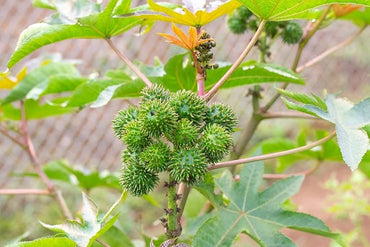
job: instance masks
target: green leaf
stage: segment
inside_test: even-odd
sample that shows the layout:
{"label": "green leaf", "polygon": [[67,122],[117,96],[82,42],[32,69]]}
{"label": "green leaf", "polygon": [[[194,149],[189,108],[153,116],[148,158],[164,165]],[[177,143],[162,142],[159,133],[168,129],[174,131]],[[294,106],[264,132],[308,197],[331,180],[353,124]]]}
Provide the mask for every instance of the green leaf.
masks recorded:
{"label": "green leaf", "polygon": [[50,24],[73,24],[77,23],[79,18],[87,17],[93,14],[101,12],[101,8],[100,4],[98,4],[90,0],[76,0],[68,4],[64,1],[55,1],[54,3],[55,9],[58,13],[45,20]]}
{"label": "green leaf", "polygon": [[33,3],[34,7],[44,8],[53,10],[57,10],[56,9],[55,3],[50,2],[50,0],[32,0],[32,5]]}
{"label": "green leaf", "polygon": [[310,0],[293,1],[291,0],[262,0],[256,1],[242,0],[238,0],[241,2],[247,7],[256,15],[261,18],[270,21],[280,21],[293,19],[306,18],[307,14],[307,11],[324,5],[336,3],[340,3],[357,4],[361,5],[370,6],[370,1],[368,0]]}
{"label": "green leaf", "polygon": [[351,21],[355,24],[359,26],[363,26],[370,25],[370,8],[368,7],[369,8],[365,8],[357,10],[356,10],[350,13],[340,17],[339,19],[342,19]]}
{"label": "green leaf", "polygon": [[367,151],[362,160],[359,166],[359,168],[370,180],[370,151]]}
{"label": "green leaf", "polygon": [[119,185],[119,181],[118,176],[111,173],[106,170],[100,171],[90,171],[85,169],[81,169],[75,168],[71,166],[65,161],[52,161],[43,166],[43,169],[47,176],[51,179],[57,180],[77,185],[82,188],[86,190],[90,190],[96,187],[104,187],[113,188],[121,190],[121,186]]}
{"label": "green leaf", "polygon": [[102,235],[111,228],[118,217],[118,214],[112,217],[105,222],[101,222],[98,218],[98,210],[96,206],[87,195],[83,193],[83,196],[81,212],[81,223],[76,221],[67,221],[66,223],[58,225],[50,225],[40,222],[44,227],[50,230],[60,233],[64,233],[68,238],[72,240],[80,247],[88,247],[92,245],[94,241]]}
{"label": "green leaf", "polygon": [[165,74],[161,77],[155,77],[151,78],[152,81],[161,84],[166,88],[173,92],[184,89],[194,91],[198,88],[197,87],[195,79],[195,70],[188,58],[187,54],[182,54],[174,56],[168,60],[164,67]]}
{"label": "green leaf", "polygon": [[[264,83],[286,82],[291,83],[300,84],[304,84],[303,78],[299,75],[284,67],[272,64],[258,63],[254,61],[249,61],[244,63],[237,69],[234,72],[227,81],[222,88],[228,88],[246,85]],[[223,67],[216,69],[207,71],[207,75],[206,88],[209,89],[224,75],[231,65]]]}
{"label": "green leaf", "polygon": [[288,108],[316,116],[335,124],[338,142],[342,155],[343,159],[349,167],[353,170],[357,168],[369,147],[369,138],[366,132],[361,128],[369,124],[370,124],[370,98],[368,98],[355,105],[346,99],[342,98],[337,98],[333,95],[327,95],[324,108],[321,101],[317,101],[317,97],[303,96],[299,94],[283,90],[279,90],[280,93],[299,102],[306,103],[303,105],[299,105],[286,100],[284,102]]}
{"label": "green leaf", "polygon": [[[45,21],[50,23],[40,23],[31,25],[25,30],[21,34],[14,52],[8,62],[8,68],[12,67],[23,58],[34,51],[46,45],[68,39],[75,39],[79,38],[86,39],[99,38],[103,39],[112,37],[120,34],[138,25],[142,22],[141,19],[135,16],[131,16],[126,18],[114,18],[116,8],[123,10],[127,10],[127,6],[119,0],[111,0],[102,12],[96,13],[98,8],[93,6],[90,1],[84,0],[75,1],[74,9],[67,12],[67,14],[64,13],[64,7],[54,7],[59,10],[57,17],[46,19]],[[83,5],[89,6],[87,13],[85,9],[77,5],[80,3],[84,3]],[[62,15],[67,15],[69,22],[67,25],[65,19],[60,20]]]}
{"label": "green leaf", "polygon": [[92,103],[91,107],[99,107],[104,105],[109,102],[113,98],[122,98],[139,97],[141,91],[146,85],[139,79],[135,80],[131,79],[106,79],[102,78],[104,79],[99,79],[82,84],[78,87],[75,90],[71,96],[67,104],[68,107],[72,107],[83,106]]}
{"label": "green leaf", "polygon": [[[109,246],[120,247],[134,247],[134,245],[128,236],[124,233],[118,228],[114,226],[111,227],[111,228],[100,237],[99,236],[99,240],[101,240],[108,244]],[[101,247],[101,244],[95,242],[92,246]]]}
{"label": "green leaf", "polygon": [[[250,61],[244,63],[235,71],[227,81],[222,88],[229,88],[253,84],[266,83],[285,82],[299,84],[304,84],[304,80],[299,75],[284,67],[272,64],[257,63],[254,61]],[[161,77],[152,77],[151,80],[160,84],[172,91],[183,90],[181,89],[196,91],[197,87],[195,79],[195,71],[186,54],[180,54],[182,55],[177,55],[169,59],[164,68],[166,74]],[[231,65],[212,70],[207,71],[206,89],[210,89],[225,73],[229,69]]]}
{"label": "green leaf", "polygon": [[46,89],[48,85],[55,77],[60,76],[80,76],[78,71],[73,64],[64,62],[52,62],[48,64],[35,69],[24,77],[24,78],[20,83],[16,85],[6,98],[3,100],[2,105],[26,98],[33,99],[38,99],[41,93]]}
{"label": "green leaf", "polygon": [[15,244],[5,246],[7,247],[42,247],[46,246],[61,247],[75,247],[76,245],[73,241],[67,238],[63,237],[49,237],[45,238],[42,238],[31,241],[26,241],[17,243]]}
{"label": "green leaf", "polygon": [[199,229],[194,238],[193,247],[231,246],[235,238],[241,233],[245,233],[262,246],[296,246],[292,241],[279,231],[283,228],[289,228],[340,240],[340,235],[331,232],[325,224],[320,220],[310,215],[283,210],[281,206],[284,202],[298,191],[303,180],[303,176],[294,176],[277,182],[270,187],[259,193],[259,188],[261,184],[264,169],[262,162],[255,162],[244,166],[241,172],[239,181],[235,182],[233,176],[227,169],[222,176],[216,180],[216,184],[230,202],[226,206],[218,204],[214,205],[217,210],[217,215],[204,223]]}
{"label": "green leaf", "polygon": [[324,101],[315,95],[309,96],[305,94],[294,92],[289,91],[281,89],[277,89],[277,90],[280,94],[299,102],[305,104],[316,106],[318,107],[327,110],[326,105]]}
{"label": "green leaf", "polygon": [[[24,103],[25,111],[25,115],[28,120],[45,118],[47,117],[68,114],[76,111],[76,108],[59,106],[58,104],[54,105],[51,103],[62,103],[57,100],[65,101],[61,98],[42,105],[41,106],[40,101],[30,100],[25,100]],[[17,108],[11,104],[7,104],[1,107],[3,113],[6,118],[13,120],[21,120],[21,109]]]}

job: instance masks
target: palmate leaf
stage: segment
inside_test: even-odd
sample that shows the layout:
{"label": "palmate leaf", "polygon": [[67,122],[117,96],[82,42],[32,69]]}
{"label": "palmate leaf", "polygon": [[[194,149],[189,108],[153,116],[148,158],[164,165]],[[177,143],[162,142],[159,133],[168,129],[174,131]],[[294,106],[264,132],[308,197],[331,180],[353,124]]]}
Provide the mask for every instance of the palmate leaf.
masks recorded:
{"label": "palmate leaf", "polygon": [[216,204],[212,205],[217,209],[217,215],[207,221],[200,227],[195,236],[193,243],[194,247],[203,246],[201,247],[231,246],[235,238],[241,233],[245,233],[262,246],[270,247],[277,246],[296,246],[292,241],[279,231],[283,228],[289,228],[310,233],[325,236],[340,241],[340,234],[332,233],[329,229],[322,221],[310,215],[306,214],[283,210],[280,205],[284,202],[298,191],[303,180],[303,176],[294,176],[277,182],[270,187],[259,193],[259,188],[261,184],[264,169],[262,162],[257,162],[245,165],[240,174],[240,179],[237,183],[231,174],[227,169],[215,182],[229,202],[228,205]]}
{"label": "palmate leaf", "polygon": [[23,99],[39,99],[39,96],[43,94],[45,90],[53,90],[49,88],[49,84],[54,84],[60,82],[61,79],[65,79],[69,82],[68,87],[71,88],[71,84],[74,85],[76,84],[74,80],[75,79],[77,83],[82,82],[78,71],[75,67],[75,65],[67,62],[50,62],[49,64],[39,67],[35,69],[29,73],[14,87],[3,101],[2,104],[3,105],[16,101]]}
{"label": "palmate leaf", "polygon": [[111,228],[118,217],[118,214],[103,222],[98,218],[98,211],[96,206],[86,194],[83,194],[82,206],[81,213],[81,223],[76,221],[67,221],[66,223],[58,225],[51,225],[40,222],[44,227],[55,232],[61,233],[66,235],[70,239],[74,241],[79,247],[88,247],[92,245],[94,241],[102,235]]}
{"label": "palmate leaf", "polygon": [[[355,105],[346,99],[342,98],[337,98],[333,95],[327,95],[325,101],[325,108],[317,96],[303,96],[300,94],[279,89],[278,91],[285,96],[304,104],[300,105],[284,99],[287,108],[311,114],[335,124],[336,128],[338,142],[342,155],[343,159],[349,167],[353,170],[357,168],[363,156],[369,148],[369,138],[366,132],[362,128],[369,124],[370,124],[370,98],[368,98]],[[308,100],[309,97],[311,101]]]}
{"label": "palmate leaf", "polygon": [[[183,6],[166,6],[160,3],[156,3],[156,2],[152,0],[148,0],[149,8],[155,12],[148,13],[148,11],[142,12],[142,14],[139,10],[136,14],[145,19],[152,20],[170,22],[184,25],[197,27],[205,25],[226,14],[231,12],[235,9],[241,6],[240,2],[236,0],[229,0],[224,2],[218,1],[213,1],[213,4],[206,5],[206,1],[202,0],[183,1]],[[175,11],[174,7],[178,7]]]}
{"label": "palmate leaf", "polygon": [[[272,64],[258,63],[254,61],[249,61],[244,63],[237,69],[234,72],[227,81],[222,88],[229,88],[247,85],[264,83],[287,82],[297,84],[304,84],[304,80],[299,75],[284,67]],[[161,77],[151,77],[152,81],[161,84],[172,91],[175,91],[183,89],[194,91],[198,88],[195,79],[195,71],[189,60],[187,60],[187,54],[180,54],[182,55],[177,55],[169,59],[164,68],[166,74]],[[207,71],[206,89],[210,89],[224,74],[230,67],[230,64],[226,66],[216,69]]]}
{"label": "palmate leaf", "polygon": [[[96,13],[98,8],[87,12],[79,11],[73,13],[69,13],[70,16],[68,20],[73,19],[75,23],[66,23],[66,21],[56,20],[52,18],[46,19],[46,22],[34,24],[25,29],[21,34],[14,52],[8,62],[8,68],[12,67],[23,58],[37,49],[49,44],[68,39],[75,39],[79,38],[86,39],[101,38],[99,39],[109,38],[120,34],[140,24],[142,21],[138,16],[132,16],[125,18],[114,18],[118,11],[128,11],[127,5],[131,3],[131,1],[127,1],[111,0],[103,11]],[[80,16],[85,14],[87,16]]]}
{"label": "palmate leaf", "polygon": [[247,7],[256,15],[261,18],[270,21],[280,21],[294,19],[307,18],[307,12],[312,9],[324,5],[336,3],[340,3],[357,4],[361,5],[370,6],[370,0],[261,0],[257,1],[243,0],[238,0],[241,2]]}

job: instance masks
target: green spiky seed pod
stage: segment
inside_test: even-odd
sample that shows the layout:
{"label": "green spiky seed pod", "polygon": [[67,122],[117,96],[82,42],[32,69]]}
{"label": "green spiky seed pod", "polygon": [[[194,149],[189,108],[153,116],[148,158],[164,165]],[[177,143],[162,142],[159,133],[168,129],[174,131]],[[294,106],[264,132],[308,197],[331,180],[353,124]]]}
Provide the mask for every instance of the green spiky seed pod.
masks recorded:
{"label": "green spiky seed pod", "polygon": [[214,104],[209,107],[208,108],[206,116],[206,124],[218,124],[225,128],[227,131],[231,133],[235,127],[237,123],[237,120],[235,115],[232,109],[227,105],[219,103],[215,103],[217,104]]}
{"label": "green spiky seed pod", "polygon": [[232,140],[230,133],[226,129],[221,126],[217,124],[213,124],[208,126],[207,126],[202,136],[199,141],[199,147],[202,149],[210,163],[215,163],[221,160],[228,153]]}
{"label": "green spiky seed pod", "polygon": [[141,196],[147,194],[154,189],[157,184],[159,180],[158,176],[149,172],[142,166],[129,165],[123,167],[122,173],[120,177],[120,183],[122,187],[130,193],[135,196]]}
{"label": "green spiky seed pod", "polygon": [[278,26],[277,22],[267,22],[265,26],[265,31],[268,36],[272,38],[276,36],[275,35],[278,33]]}
{"label": "green spiky seed pod", "polygon": [[247,19],[251,17],[253,14],[247,7],[243,6],[240,7],[236,9],[236,13],[239,17],[243,19]]}
{"label": "green spiky seed pod", "polygon": [[252,29],[250,30],[255,31],[258,29],[260,23],[257,19],[254,19],[250,20],[247,24],[248,29]]}
{"label": "green spiky seed pod", "polygon": [[299,42],[303,34],[303,31],[301,27],[298,23],[291,21],[289,22],[288,22],[284,29],[282,33],[282,37],[283,41],[284,42],[288,44],[295,44]]}
{"label": "green spiky seed pod", "polygon": [[125,149],[122,154],[121,156],[121,160],[124,165],[136,165],[140,163],[140,159],[139,158],[140,152],[133,150]]}
{"label": "green spiky seed pod", "polygon": [[139,110],[138,108],[133,106],[129,106],[127,109],[119,111],[116,116],[112,123],[113,123],[112,126],[114,132],[117,137],[122,140],[123,135],[125,127],[125,125],[129,122],[133,120],[136,120],[139,112]]}
{"label": "green spiky seed pod", "polygon": [[197,127],[193,125],[191,121],[185,118],[186,119],[182,119],[177,123],[176,128],[173,132],[168,135],[167,139],[173,143],[176,147],[189,147],[195,143],[199,135],[199,131]]}
{"label": "green spiky seed pod", "polygon": [[140,155],[140,159],[145,165],[146,170],[153,173],[158,173],[166,170],[167,169],[171,154],[171,151],[168,145],[161,141],[153,143],[145,149],[143,151]]}
{"label": "green spiky seed pod", "polygon": [[157,84],[153,84],[152,87],[146,87],[141,91],[142,99],[142,103],[156,99],[167,101],[170,95],[170,94],[169,90],[165,89],[162,85]]}
{"label": "green spiky seed pod", "polygon": [[166,103],[158,99],[153,99],[155,100],[144,102],[146,103],[142,104],[138,118],[141,123],[142,131],[146,134],[153,137],[160,137],[163,133],[167,133],[173,130],[177,121],[178,117],[174,110]]}
{"label": "green spiky seed pod", "polygon": [[193,92],[189,91],[182,90],[177,92],[170,97],[169,103],[174,109],[180,118],[186,118],[192,122],[196,125],[201,125],[204,119],[205,115],[205,111],[207,108],[205,100],[199,97],[195,94]]}
{"label": "green spiky seed pod", "polygon": [[151,141],[149,137],[142,131],[140,122],[136,120],[133,121],[129,122],[128,122],[125,127],[124,133],[122,138],[124,142],[125,142],[129,149],[137,151],[141,151],[144,148],[149,145]]}
{"label": "green spiky seed pod", "polygon": [[246,19],[238,17],[233,15],[227,21],[228,28],[229,28],[232,33],[236,34],[240,34],[244,33],[247,29],[247,24]]}
{"label": "green spiky seed pod", "polygon": [[191,148],[187,149],[179,149],[174,151],[169,168],[170,174],[177,182],[184,182],[188,184],[192,185],[196,184],[202,180],[204,176],[207,172],[207,167],[206,158],[203,152],[196,148]]}

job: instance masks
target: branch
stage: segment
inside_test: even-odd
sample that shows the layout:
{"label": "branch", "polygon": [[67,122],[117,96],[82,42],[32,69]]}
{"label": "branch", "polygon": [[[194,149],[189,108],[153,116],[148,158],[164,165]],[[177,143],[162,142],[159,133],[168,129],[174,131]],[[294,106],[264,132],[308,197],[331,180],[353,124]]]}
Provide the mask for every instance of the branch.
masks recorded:
{"label": "branch", "polygon": [[0,127],[0,132],[7,137],[17,144],[22,148],[25,149],[26,147],[24,143],[11,135],[9,133],[7,130],[8,129],[6,129],[1,126]]}
{"label": "branch", "polygon": [[334,130],[332,133],[325,137],[312,143],[296,148],[284,151],[263,155],[252,157],[241,159],[229,161],[224,162],[213,165],[215,166],[208,167],[209,171],[226,167],[228,167],[252,162],[276,158],[300,152],[311,149],[314,147],[326,142],[332,138],[336,133]]}
{"label": "branch", "polygon": [[151,81],[130,61],[124,54],[122,54],[109,38],[106,39],[106,41],[109,45],[120,58],[121,60],[125,62],[128,66],[143,82],[149,87],[153,86],[152,85]]}
{"label": "branch", "polygon": [[327,50],[321,54],[296,69],[296,72],[299,73],[301,72],[305,69],[316,64],[329,55],[344,47],[348,45],[352,42],[365,30],[367,26],[363,26],[362,28],[351,37],[342,42]]}
{"label": "branch", "polygon": [[282,118],[301,118],[308,119],[321,120],[316,117],[309,115],[301,113],[295,112],[269,112],[267,113],[263,113],[259,114],[263,119],[267,119]]}
{"label": "branch", "polygon": [[[318,20],[313,24],[313,22],[309,22],[308,29],[306,33],[299,43],[297,51],[291,68],[294,72],[297,72],[297,67],[301,57],[303,51],[308,42],[317,31],[327,15],[331,7],[329,4],[321,16],[319,20]],[[272,106],[277,100],[280,96],[280,93],[276,93],[265,106],[261,108],[261,113],[266,113]],[[284,83],[279,87],[282,89],[286,89],[289,84],[290,83]],[[313,25],[311,28],[312,23]]]}
{"label": "branch", "polygon": [[31,189],[0,189],[0,194],[3,195],[49,195],[51,194],[49,190]]}
{"label": "branch", "polygon": [[250,41],[245,49],[242,53],[229,69],[222,77],[213,87],[209,92],[204,95],[204,99],[208,100],[213,97],[216,93],[229,78],[233,72],[237,69],[251,50],[257,41],[263,29],[266,22],[265,20],[262,20],[256,32]]}
{"label": "branch", "polygon": [[33,144],[28,131],[27,125],[27,121],[25,111],[24,103],[25,102],[21,101],[21,131],[23,135],[25,144],[26,146],[26,150],[35,169],[38,174],[43,182],[45,183],[47,187],[49,192],[53,194],[62,211],[64,216],[68,219],[72,219],[73,218],[71,213],[65,201],[65,200],[60,191],[55,188],[53,183],[52,182],[46,175],[42,169],[34,148]]}
{"label": "branch", "polygon": [[187,200],[189,194],[191,189],[191,186],[186,185],[185,183],[181,183],[179,186],[179,188],[177,194],[182,195],[181,200],[178,208],[179,208],[178,216],[178,221],[180,222]]}
{"label": "branch", "polygon": [[128,193],[127,191],[123,191],[119,198],[111,207],[106,213],[102,219],[101,222],[105,222],[111,214],[118,206],[120,203],[124,201],[127,197]]}

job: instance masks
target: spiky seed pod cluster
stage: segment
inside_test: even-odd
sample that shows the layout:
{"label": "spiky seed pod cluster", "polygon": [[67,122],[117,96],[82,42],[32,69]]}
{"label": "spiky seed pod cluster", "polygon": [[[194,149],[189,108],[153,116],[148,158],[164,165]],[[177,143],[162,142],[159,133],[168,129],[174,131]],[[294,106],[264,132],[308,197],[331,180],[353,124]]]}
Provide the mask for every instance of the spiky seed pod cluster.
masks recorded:
{"label": "spiky seed pod cluster", "polygon": [[169,100],[169,104],[174,108],[180,119],[185,118],[192,122],[196,125],[201,125],[204,119],[207,107],[204,100],[199,97],[191,91],[186,91],[182,90],[175,93],[171,96]]}
{"label": "spiky seed pod cluster", "polygon": [[178,147],[188,147],[193,145],[196,141],[197,140],[200,133],[198,128],[188,119],[186,118],[185,118],[178,120],[175,130],[168,135],[167,138],[168,140]]}
{"label": "spiky seed pod cluster", "polygon": [[225,155],[228,151],[232,141],[231,137],[228,131],[223,127],[217,124],[212,124],[207,126],[203,134],[199,141],[199,146],[204,152],[210,164],[211,163],[215,163],[221,160]]}
{"label": "spiky seed pod cluster", "polygon": [[120,139],[122,139],[124,133],[125,125],[129,122],[137,119],[138,113],[139,112],[137,107],[129,106],[129,108],[125,110],[119,111],[114,120],[113,121],[113,125],[112,125],[115,135]]}
{"label": "spiky seed pod cluster", "polygon": [[131,164],[127,166],[124,166],[122,174],[120,178],[120,182],[123,188],[130,192],[133,196],[141,196],[150,192],[157,185],[159,180],[158,175],[152,173],[146,170],[144,166],[140,164],[133,165]]}
{"label": "spiky seed pod cluster", "polygon": [[[302,29],[298,23],[293,21],[283,21],[279,22],[267,22],[265,26],[264,30],[268,38],[274,38],[278,35],[280,35],[285,43],[289,44],[293,44],[298,43],[303,33]],[[240,34],[244,33],[248,29],[249,29],[255,32],[257,30],[260,23],[259,19],[245,6],[241,6],[235,10],[228,20],[228,26],[231,31],[236,34]]]}
{"label": "spiky seed pod cluster", "polygon": [[234,113],[230,107],[224,104],[212,104],[208,109],[206,113],[206,120],[207,124],[217,124],[223,127],[230,133],[232,133],[237,123],[237,120]]}
{"label": "spiky seed pod cluster", "polygon": [[151,144],[151,145],[144,149],[140,156],[141,161],[146,165],[146,169],[150,172],[155,173],[163,172],[167,169],[167,165],[171,157],[171,151],[168,145],[163,142],[164,141],[158,141],[160,142],[155,142]]}
{"label": "spiky seed pod cluster", "polygon": [[174,151],[169,168],[170,174],[176,181],[183,181],[189,184],[195,184],[202,180],[204,176],[207,172],[207,161],[204,153],[200,149],[196,148],[181,148]]}
{"label": "spiky seed pod cluster", "polygon": [[148,193],[158,184],[158,172],[167,172],[178,182],[184,182],[192,185],[201,181],[207,172],[207,166],[221,160],[228,152],[231,145],[231,135],[236,123],[235,115],[227,105],[221,104],[214,104],[208,108],[205,101],[192,92],[184,90],[172,93],[157,84],[150,88],[145,88],[142,92],[142,101],[138,108],[132,107],[119,112],[113,122],[113,128],[115,133],[127,146],[122,155],[122,165],[121,186],[135,196],[140,196]]}
{"label": "spiky seed pod cluster", "polygon": [[164,89],[161,85],[157,84],[153,84],[153,86],[149,88],[150,87],[145,87],[142,91],[141,93],[142,97],[142,103],[156,99],[164,101],[167,101],[170,95],[170,93],[169,91]]}
{"label": "spiky seed pod cluster", "polygon": [[140,112],[138,116],[138,119],[141,125],[143,133],[149,136],[155,137],[159,137],[163,134],[167,132],[171,132],[175,126],[177,120],[177,116],[175,112],[168,104],[164,104],[164,101],[157,99],[152,99],[154,100],[147,101],[141,105]]}

